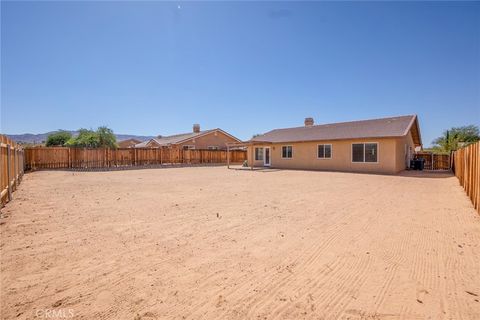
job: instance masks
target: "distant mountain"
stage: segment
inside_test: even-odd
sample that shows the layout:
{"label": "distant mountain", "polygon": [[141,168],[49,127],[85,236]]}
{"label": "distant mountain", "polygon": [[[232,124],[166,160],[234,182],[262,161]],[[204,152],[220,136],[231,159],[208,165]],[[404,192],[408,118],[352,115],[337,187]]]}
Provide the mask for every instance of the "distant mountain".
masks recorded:
{"label": "distant mountain", "polygon": [[[11,134],[5,134],[11,139],[18,143],[27,144],[40,144],[44,143],[49,135],[58,131],[53,131],[51,132],[37,134],[33,134],[29,133],[13,135]],[[145,141],[155,137],[153,136],[141,136],[137,135],[119,134],[115,134],[118,142],[119,141],[130,139],[136,139],[141,141]],[[78,135],[78,131],[70,131],[66,130],[75,136]]]}

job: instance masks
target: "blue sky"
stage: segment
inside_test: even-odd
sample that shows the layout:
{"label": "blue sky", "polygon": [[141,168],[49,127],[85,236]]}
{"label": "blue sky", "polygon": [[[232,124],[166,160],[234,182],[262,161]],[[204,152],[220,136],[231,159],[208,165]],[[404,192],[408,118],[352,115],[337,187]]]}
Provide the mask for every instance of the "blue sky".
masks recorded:
{"label": "blue sky", "polygon": [[304,117],[313,116],[317,124],[415,113],[419,115],[424,144],[428,144],[446,128],[469,124],[480,124],[480,2],[301,2],[1,2],[1,131],[5,133],[38,133],[58,129],[94,128],[106,124],[118,133],[164,135],[190,131],[193,123],[200,123],[203,129],[219,127],[243,139],[274,128],[302,125]]}

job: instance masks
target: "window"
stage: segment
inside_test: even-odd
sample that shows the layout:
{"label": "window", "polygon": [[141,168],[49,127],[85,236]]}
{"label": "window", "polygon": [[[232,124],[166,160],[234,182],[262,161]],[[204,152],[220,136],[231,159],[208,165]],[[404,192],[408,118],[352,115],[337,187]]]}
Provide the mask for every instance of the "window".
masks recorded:
{"label": "window", "polygon": [[207,149],[210,150],[217,150],[220,148],[217,146],[208,146]]}
{"label": "window", "polygon": [[364,144],[352,144],[352,162],[364,162]]}
{"label": "window", "polygon": [[258,161],[262,161],[263,159],[263,148],[255,148],[255,160]]}
{"label": "window", "polygon": [[190,150],[195,149],[195,146],[193,145],[184,145],[183,148],[185,150]]}
{"label": "window", "polygon": [[317,157],[320,159],[330,159],[332,156],[332,145],[330,144],[319,144],[317,150]]}
{"label": "window", "polygon": [[366,143],[365,146],[365,162],[377,162],[377,151],[378,145],[375,143]]}
{"label": "window", "polygon": [[378,143],[361,143],[359,144],[352,144],[352,162],[378,162]]}
{"label": "window", "polygon": [[293,147],[291,146],[282,146],[282,158],[292,158],[293,154]]}

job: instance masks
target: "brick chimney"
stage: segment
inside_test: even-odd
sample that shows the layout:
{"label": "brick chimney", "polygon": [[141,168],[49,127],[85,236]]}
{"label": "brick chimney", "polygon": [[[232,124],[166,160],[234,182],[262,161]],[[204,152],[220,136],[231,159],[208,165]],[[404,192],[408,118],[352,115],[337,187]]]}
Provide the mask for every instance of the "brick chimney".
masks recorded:
{"label": "brick chimney", "polygon": [[312,126],[314,125],[314,121],[312,117],[309,117],[305,118],[304,122],[305,126]]}
{"label": "brick chimney", "polygon": [[200,131],[200,125],[198,124],[193,124],[193,132],[195,133],[199,133]]}

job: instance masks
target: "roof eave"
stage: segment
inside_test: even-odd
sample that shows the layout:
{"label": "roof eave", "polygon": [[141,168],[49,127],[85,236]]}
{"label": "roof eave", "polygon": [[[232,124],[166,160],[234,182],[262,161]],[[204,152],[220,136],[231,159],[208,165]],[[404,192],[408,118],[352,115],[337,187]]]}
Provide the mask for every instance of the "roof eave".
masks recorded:
{"label": "roof eave", "polygon": [[423,145],[421,135],[418,117],[415,113],[415,115],[413,115],[412,119],[406,129],[403,135],[403,136],[407,136],[408,134],[411,130],[414,124],[418,137],[418,142],[414,141],[415,145],[417,146],[421,146]]}
{"label": "roof eave", "polygon": [[267,143],[271,144],[288,143],[299,143],[314,142],[333,141],[352,140],[379,139],[400,138],[404,136],[405,135],[391,135],[389,136],[368,136],[364,137],[346,138],[339,138],[321,139],[299,140],[295,140],[273,141],[253,141],[251,142],[258,143]]}

